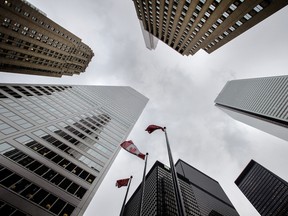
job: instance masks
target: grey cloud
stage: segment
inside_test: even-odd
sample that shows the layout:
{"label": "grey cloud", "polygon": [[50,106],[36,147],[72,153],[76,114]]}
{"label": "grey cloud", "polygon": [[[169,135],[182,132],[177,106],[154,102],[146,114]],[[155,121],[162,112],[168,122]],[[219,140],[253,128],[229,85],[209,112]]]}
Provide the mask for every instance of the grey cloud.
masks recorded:
{"label": "grey cloud", "polygon": [[[284,179],[288,180],[288,174],[285,167],[280,164],[288,164],[288,160],[284,153],[288,151],[288,145],[277,138],[259,132],[254,129],[235,121],[215,107],[213,101],[224,86],[227,80],[245,78],[286,74],[288,65],[286,50],[288,46],[288,33],[287,28],[283,28],[286,24],[288,8],[285,8],[265,21],[219,49],[210,55],[201,51],[190,57],[182,56],[160,41],[156,50],[150,51],[145,48],[139,24],[132,1],[114,1],[110,0],[80,1],[73,0],[68,2],[63,0],[43,1],[30,1],[44,11],[50,18],[78,36],[93,49],[95,55],[85,73],[78,76],[66,77],[60,79],[1,73],[1,82],[88,84],[99,85],[126,85],[131,86],[148,97],[150,100],[130,135],[127,139],[132,139],[142,152],[149,152],[148,170],[157,159],[169,165],[167,155],[164,136],[161,132],[149,135],[144,130],[150,124],[157,124],[167,126],[168,134],[175,162],[179,157],[214,178],[220,183],[241,215],[257,216],[257,213],[234,184],[234,181],[249,161],[253,158],[277,173]],[[141,181],[143,164],[141,160],[121,151],[115,161],[87,210],[85,216],[94,215],[118,215],[120,210],[125,192],[114,187],[116,179],[124,177],[134,175],[129,197]]]}

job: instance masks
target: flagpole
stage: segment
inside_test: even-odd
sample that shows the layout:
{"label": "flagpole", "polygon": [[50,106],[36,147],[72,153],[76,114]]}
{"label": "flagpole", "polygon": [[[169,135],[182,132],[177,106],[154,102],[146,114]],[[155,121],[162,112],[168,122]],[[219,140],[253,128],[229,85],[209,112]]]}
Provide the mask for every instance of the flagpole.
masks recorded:
{"label": "flagpole", "polygon": [[184,205],[181,191],[178,180],[177,175],[174,164],[170,147],[166,130],[166,127],[162,128],[164,129],[166,141],[167,146],[168,154],[170,165],[172,177],[172,180],[174,188],[176,200],[177,207],[179,216],[186,216],[185,208]]}
{"label": "flagpole", "polygon": [[120,216],[124,216],[124,213],[125,205],[128,193],[130,186],[130,184],[132,180],[133,176],[130,176],[129,182],[128,185],[125,196],[121,210],[120,215]]}
{"label": "flagpole", "polygon": [[146,170],[148,157],[148,153],[146,153],[145,159],[145,163],[144,168],[142,182],[141,193],[140,204],[139,211],[138,215],[141,216],[142,216],[142,210],[143,204],[144,194],[145,184],[145,180]]}

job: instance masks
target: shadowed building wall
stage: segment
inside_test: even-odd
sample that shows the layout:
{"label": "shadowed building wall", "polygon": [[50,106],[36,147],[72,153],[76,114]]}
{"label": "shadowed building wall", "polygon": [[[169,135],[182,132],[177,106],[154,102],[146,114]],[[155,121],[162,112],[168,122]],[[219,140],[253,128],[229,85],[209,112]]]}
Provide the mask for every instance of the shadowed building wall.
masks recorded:
{"label": "shadowed building wall", "polygon": [[262,216],[267,216],[271,215],[276,216],[284,216],[288,215],[288,183],[270,171],[253,160],[251,160],[236,180],[235,183],[242,192],[259,213]]}
{"label": "shadowed building wall", "polygon": [[[183,198],[185,210],[187,216],[239,216],[239,215],[226,195],[219,184],[219,183],[197,170],[189,165],[186,167],[187,164],[181,160],[176,163],[176,167],[178,174],[178,178]],[[170,168],[157,161],[146,176],[142,215],[156,216],[176,216],[178,215]],[[140,184],[127,203],[125,207],[125,216],[137,216],[140,200],[140,194],[141,184]],[[189,178],[191,173],[188,169],[193,169],[197,179],[205,180],[199,184],[199,182]]]}

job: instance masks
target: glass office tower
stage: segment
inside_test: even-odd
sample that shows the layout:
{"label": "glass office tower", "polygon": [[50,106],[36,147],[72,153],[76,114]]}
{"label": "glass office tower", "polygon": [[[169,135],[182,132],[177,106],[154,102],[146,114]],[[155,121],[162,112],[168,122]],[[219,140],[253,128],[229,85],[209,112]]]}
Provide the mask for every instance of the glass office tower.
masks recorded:
{"label": "glass office tower", "polygon": [[266,77],[260,78],[244,79],[228,81],[215,100],[216,106],[235,119],[256,128],[285,140],[288,141],[288,75],[284,76]]}
{"label": "glass office tower", "polygon": [[[221,187],[218,182],[199,171],[181,160],[177,160],[176,167],[184,204],[185,210],[187,216],[239,216],[239,215]],[[166,166],[158,161],[155,163],[146,176],[143,205],[142,211],[142,215],[161,215],[178,216],[176,202],[170,169],[170,168]],[[140,201],[141,185],[140,184],[127,203],[125,207],[125,216],[133,216],[138,215],[138,210]]]}
{"label": "glass office tower", "polygon": [[251,203],[259,213],[262,216],[271,216],[269,215],[278,216],[284,216],[288,215],[288,183],[264,167],[253,160],[251,160],[236,180],[235,183],[238,187]]}
{"label": "glass office tower", "polygon": [[176,168],[177,172],[189,180],[192,190],[194,193],[202,216],[234,216],[239,215],[219,183],[214,179],[208,176],[185,162],[183,160],[179,159],[176,164]]}
{"label": "glass office tower", "polygon": [[1,215],[57,215],[61,216],[76,215],[82,215],[95,193],[118,153],[120,144],[126,139],[144,108],[148,99],[130,87],[100,86],[38,85],[0,84],[0,158],[1,162],[0,171],[0,195]]}

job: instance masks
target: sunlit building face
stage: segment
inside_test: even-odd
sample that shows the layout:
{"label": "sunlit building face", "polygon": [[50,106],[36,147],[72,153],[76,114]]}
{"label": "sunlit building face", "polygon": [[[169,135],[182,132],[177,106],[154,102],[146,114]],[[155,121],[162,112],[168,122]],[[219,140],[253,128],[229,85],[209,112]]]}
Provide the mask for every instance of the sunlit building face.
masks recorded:
{"label": "sunlit building face", "polygon": [[1,84],[0,89],[0,152],[1,164],[0,168],[1,176],[0,183],[1,201],[6,215],[20,214],[43,215],[82,215],[97,190],[119,151],[119,146],[127,137],[147,103],[148,99],[130,87],[97,86],[27,85]]}

